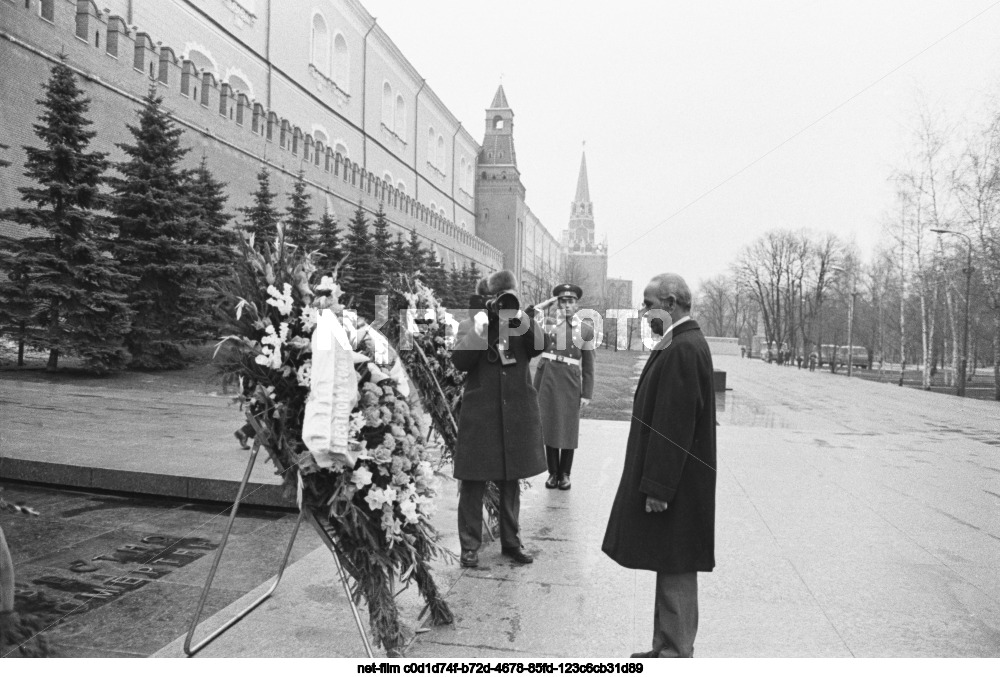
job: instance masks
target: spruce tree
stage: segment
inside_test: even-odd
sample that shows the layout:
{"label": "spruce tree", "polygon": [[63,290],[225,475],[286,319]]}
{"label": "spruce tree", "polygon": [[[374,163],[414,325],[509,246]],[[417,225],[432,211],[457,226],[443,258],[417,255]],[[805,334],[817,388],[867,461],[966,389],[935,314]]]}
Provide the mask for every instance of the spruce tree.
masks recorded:
{"label": "spruce tree", "polygon": [[306,191],[306,184],[304,178],[304,172],[300,172],[295,181],[292,190],[288,195],[289,205],[285,212],[284,229],[286,242],[311,252],[316,246],[316,234],[314,230],[315,222],[311,217],[310,197]]}
{"label": "spruce tree", "polygon": [[344,244],[342,240],[341,233],[336,220],[328,211],[325,211],[319,222],[316,243],[321,258],[318,264],[323,271],[332,271],[344,256]]}
{"label": "spruce tree", "polygon": [[162,107],[162,98],[152,86],[138,111],[138,125],[127,125],[135,143],[118,144],[128,158],[115,166],[120,177],[109,180],[114,192],[110,206],[118,232],[114,251],[123,270],[137,280],[129,289],[128,302],[134,313],[132,327],[125,340],[132,356],[129,367],[145,369],[175,369],[183,367],[182,343],[194,337],[188,320],[204,310],[197,307],[197,293],[192,289],[201,271],[196,248],[189,243],[192,207],[186,196],[187,174],[179,164],[190,149],[181,146],[182,131]]}
{"label": "spruce tree", "polygon": [[400,275],[408,275],[409,271],[409,266],[408,257],[409,253],[406,241],[403,239],[402,234],[397,232],[395,237],[390,246],[389,251],[389,255],[393,269],[397,274],[392,276],[395,281]]}
{"label": "spruce tree", "polygon": [[187,240],[198,267],[185,291],[190,297],[185,305],[190,309],[190,314],[186,321],[186,332],[189,336],[206,339],[218,335],[217,313],[213,311],[222,301],[217,290],[219,282],[227,277],[236,258],[236,247],[238,239],[237,233],[227,227],[233,216],[224,209],[226,201],[225,184],[217,180],[208,168],[204,155],[198,167],[186,173],[184,187],[189,209],[188,214]]}
{"label": "spruce tree", "polygon": [[382,283],[378,278],[378,269],[375,259],[376,255],[370,239],[369,226],[363,208],[359,206],[349,224],[345,242],[346,261],[341,270],[343,274],[345,295],[351,306],[358,311],[359,316],[369,319],[374,318],[375,296]]}
{"label": "spruce tree", "polygon": [[371,231],[371,242],[374,255],[374,267],[377,285],[376,294],[387,294],[391,286],[390,275],[399,272],[397,265],[391,259],[392,240],[383,208],[381,204],[375,215]]}
{"label": "spruce tree", "polygon": [[422,278],[429,287],[434,290],[436,295],[440,298],[445,298],[450,294],[450,290],[448,277],[448,273],[442,262],[438,257],[436,250],[431,249],[426,251]]}
{"label": "spruce tree", "polygon": [[406,271],[408,276],[413,277],[421,277],[423,280],[423,272],[427,259],[427,251],[423,246],[415,230],[411,230],[408,244],[408,253],[406,259],[407,268]]}
{"label": "spruce tree", "polygon": [[26,147],[25,176],[31,180],[30,186],[19,188],[24,206],[10,209],[0,216],[27,228],[24,238],[4,238],[0,249],[0,321],[14,324],[29,346],[49,352],[48,370],[56,370],[60,355],[79,355],[87,369],[100,373],[123,367],[128,357],[122,341],[131,317],[122,291],[131,280],[120,271],[108,252],[110,225],[96,212],[104,207],[107,199],[98,191],[108,164],[105,153],[87,151],[94,134],[86,115],[90,103],[78,86],[73,73],[63,62],[54,66],[49,80],[43,87],[46,96],[37,102],[44,108],[34,129],[43,147]]}
{"label": "spruce tree", "polygon": [[[24,351],[27,326],[33,305],[24,288],[27,279],[22,272],[13,267],[3,272],[4,268],[0,268],[0,335],[12,336],[18,342],[18,354],[17,363],[19,367],[24,365]],[[14,293],[8,297],[4,294],[3,282],[5,277],[15,284],[8,290]],[[0,158],[0,169],[10,167],[10,162]],[[0,143],[0,150],[4,151],[9,150],[9,145]],[[5,248],[6,240],[0,236],[0,247]]]}
{"label": "spruce tree", "polygon": [[247,235],[254,235],[255,243],[263,241],[272,242],[276,237],[279,214],[274,205],[274,199],[278,193],[271,192],[270,183],[270,172],[262,165],[257,175],[258,186],[253,195],[253,203],[251,207],[238,208],[244,217],[242,228]]}
{"label": "spruce tree", "polygon": [[445,303],[446,307],[453,308],[463,307],[464,301],[463,296],[467,296],[465,284],[466,278],[467,267],[459,268],[454,265],[449,273],[449,293]]}

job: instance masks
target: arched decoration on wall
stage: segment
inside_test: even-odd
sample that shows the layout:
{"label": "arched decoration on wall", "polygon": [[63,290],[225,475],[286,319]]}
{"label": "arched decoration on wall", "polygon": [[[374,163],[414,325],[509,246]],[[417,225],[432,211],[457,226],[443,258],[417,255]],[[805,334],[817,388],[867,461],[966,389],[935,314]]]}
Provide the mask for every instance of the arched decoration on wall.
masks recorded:
{"label": "arched decoration on wall", "polygon": [[435,146],[437,135],[432,125],[428,130],[427,160],[432,164],[434,164],[436,160],[436,155]]}
{"label": "arched decoration on wall", "polygon": [[334,38],[333,47],[333,72],[332,77],[339,87],[345,92],[349,92],[350,86],[350,55],[348,50],[347,41],[341,33],[337,33]]}
{"label": "arched decoration on wall", "polygon": [[244,72],[236,68],[228,68],[224,79],[235,92],[243,92],[252,100],[256,98],[252,84]]}
{"label": "arched decoration on wall", "polygon": [[214,74],[219,74],[220,72],[218,65],[208,49],[197,43],[190,42],[185,45],[183,57],[193,62],[197,69],[201,72],[210,72]]}
{"label": "arched decoration on wall", "polygon": [[318,11],[313,12],[311,25],[310,61],[323,75],[329,75],[330,69],[330,34],[325,17]]}
{"label": "arched decoration on wall", "polygon": [[316,150],[315,163],[318,167],[320,160],[321,155],[329,145],[329,135],[324,127],[318,124],[312,124],[312,136],[316,145]]}

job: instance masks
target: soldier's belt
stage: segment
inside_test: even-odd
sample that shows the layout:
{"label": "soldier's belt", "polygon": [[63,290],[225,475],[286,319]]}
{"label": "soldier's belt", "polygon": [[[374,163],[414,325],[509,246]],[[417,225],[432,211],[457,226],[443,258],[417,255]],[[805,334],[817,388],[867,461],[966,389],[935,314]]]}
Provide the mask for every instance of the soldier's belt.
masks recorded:
{"label": "soldier's belt", "polygon": [[543,352],[540,357],[557,362],[561,362],[573,365],[580,366],[581,364],[581,359],[572,358],[557,354],[545,352]]}

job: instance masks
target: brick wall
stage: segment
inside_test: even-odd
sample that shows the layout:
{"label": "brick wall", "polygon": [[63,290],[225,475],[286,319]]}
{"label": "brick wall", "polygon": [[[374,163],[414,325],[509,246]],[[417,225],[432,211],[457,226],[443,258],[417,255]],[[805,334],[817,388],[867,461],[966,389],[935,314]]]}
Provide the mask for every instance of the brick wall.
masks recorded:
{"label": "brick wall", "polygon": [[[441,253],[446,265],[460,265],[473,260],[486,271],[502,268],[502,255],[496,249],[441,216],[431,214],[427,206],[383,183],[380,176],[365,172],[357,162],[323,148],[317,165],[311,129],[302,129],[281,116],[280,110],[267,111],[244,98],[237,98],[225,83],[181,60],[169,45],[157,45],[154,36],[126,28],[123,18],[100,13],[90,1],[55,0],[52,23],[38,16],[39,0],[0,1],[0,62],[6,71],[18,76],[0,78],[0,141],[10,146],[4,158],[12,162],[0,184],[0,209],[19,203],[16,187],[23,184],[24,145],[38,145],[32,126],[40,110],[36,102],[58,53],[65,53],[68,65],[76,71],[82,88],[92,100],[89,115],[98,134],[92,146],[110,153],[113,161],[124,157],[115,144],[132,140],[125,126],[135,120],[134,113],[151,83],[164,98],[164,104],[185,131],[183,142],[193,148],[186,161],[193,167],[204,154],[213,173],[228,185],[230,210],[249,204],[259,166],[265,163],[272,171],[274,191],[287,194],[297,173],[304,169],[316,217],[328,206],[344,226],[358,204],[373,214],[381,201],[394,232],[414,230]],[[17,234],[13,223],[0,223],[3,232]],[[274,123],[270,140],[266,133],[268,116]],[[117,55],[109,54],[109,32]],[[281,127],[287,129],[285,147],[281,143]]]}

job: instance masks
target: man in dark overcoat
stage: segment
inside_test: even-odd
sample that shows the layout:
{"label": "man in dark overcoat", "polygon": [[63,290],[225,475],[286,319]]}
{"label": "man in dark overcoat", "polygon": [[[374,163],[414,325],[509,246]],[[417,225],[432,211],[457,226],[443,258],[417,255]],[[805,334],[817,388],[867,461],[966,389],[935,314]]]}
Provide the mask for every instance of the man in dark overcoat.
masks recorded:
{"label": "man in dark overcoat", "polygon": [[[530,309],[518,313],[516,319],[508,320],[492,311],[478,313],[459,324],[452,356],[454,366],[467,373],[458,428],[458,439],[454,455],[454,477],[461,481],[458,515],[458,529],[462,552],[459,563],[464,567],[476,567],[482,538],[483,498],[487,481],[496,482],[500,495],[500,532],[502,553],[520,563],[532,563],[533,557],[523,549],[519,533],[520,479],[537,475],[545,471],[537,396],[530,380],[529,361],[543,350],[544,336]],[[516,293],[516,281],[511,271],[501,271],[490,276],[487,287],[495,309],[498,296]]]}
{"label": "man in dark overcoat", "polygon": [[624,567],[656,571],[657,575],[652,650],[632,657],[691,657],[698,623],[697,572],[714,570],[714,542],[716,467],[715,404],[712,361],[709,347],[697,323],[690,318],[691,294],[683,278],[673,274],[655,276],[644,291],[645,317],[654,333],[662,336],[651,353],[637,384],[623,473],[610,516],[602,548],[607,555]]}
{"label": "man in dark overcoat", "polygon": [[568,490],[572,487],[570,478],[575,450],[579,445],[579,421],[582,408],[589,404],[593,394],[595,353],[595,333],[592,327],[576,315],[578,302],[582,295],[582,290],[578,285],[568,283],[555,286],[552,299],[557,299],[559,318],[546,332],[546,344],[536,368],[534,380],[542,421],[542,432],[549,475],[544,487]]}

